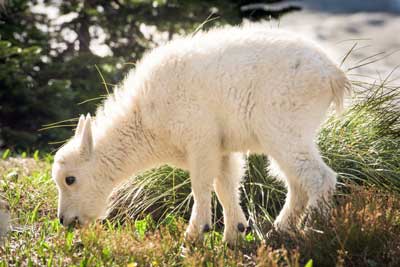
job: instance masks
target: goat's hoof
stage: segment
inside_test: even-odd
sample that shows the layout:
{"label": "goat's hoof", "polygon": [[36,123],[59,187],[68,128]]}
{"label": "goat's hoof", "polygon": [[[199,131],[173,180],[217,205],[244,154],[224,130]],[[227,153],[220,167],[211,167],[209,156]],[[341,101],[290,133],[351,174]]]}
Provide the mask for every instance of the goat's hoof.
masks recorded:
{"label": "goat's hoof", "polygon": [[243,223],[238,223],[237,227],[238,231],[242,233],[245,232],[246,228]]}
{"label": "goat's hoof", "polygon": [[210,224],[205,224],[203,228],[203,233],[206,233],[210,231],[211,229],[209,225]]}

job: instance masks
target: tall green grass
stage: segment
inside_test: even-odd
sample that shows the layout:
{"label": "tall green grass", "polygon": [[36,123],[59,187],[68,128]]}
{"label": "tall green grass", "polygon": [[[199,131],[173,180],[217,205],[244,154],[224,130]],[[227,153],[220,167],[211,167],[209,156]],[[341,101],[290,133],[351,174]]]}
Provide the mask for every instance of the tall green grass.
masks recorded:
{"label": "tall green grass", "polygon": [[370,85],[362,83],[356,83],[355,85],[363,89],[356,97],[354,105],[341,117],[331,117],[324,125],[320,133],[318,141],[321,150],[328,164],[339,173],[340,180],[344,183],[354,183],[378,187],[393,192],[400,193],[400,91],[398,87],[386,85],[384,82],[379,85]]}

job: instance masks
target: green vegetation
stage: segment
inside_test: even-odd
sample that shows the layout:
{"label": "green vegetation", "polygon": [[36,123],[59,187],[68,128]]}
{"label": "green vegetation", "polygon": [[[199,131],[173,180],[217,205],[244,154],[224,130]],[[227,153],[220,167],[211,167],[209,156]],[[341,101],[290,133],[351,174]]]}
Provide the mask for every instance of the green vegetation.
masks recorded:
{"label": "green vegetation", "polygon": [[[80,266],[238,266],[301,266],[307,263],[311,266],[311,260],[317,266],[398,266],[400,257],[399,242],[398,237],[400,233],[400,201],[397,195],[379,190],[367,189],[360,187],[348,187],[352,194],[337,196],[337,202],[329,218],[324,218],[315,213],[313,217],[315,228],[306,232],[295,231],[294,236],[275,235],[263,242],[258,239],[255,231],[248,234],[245,242],[232,250],[221,242],[222,237],[220,229],[216,229],[206,236],[204,243],[193,246],[184,243],[183,236],[186,221],[177,214],[171,213],[159,225],[148,216],[140,220],[130,220],[123,223],[113,220],[95,224],[85,228],[74,230],[61,227],[56,216],[56,189],[50,177],[50,164],[49,160],[17,159],[10,159],[1,163],[1,174],[4,178],[0,183],[0,188],[11,206],[14,229],[7,237],[3,246],[0,246],[0,266],[65,266],[69,265]],[[262,230],[266,233],[271,227],[265,221]],[[181,250],[183,243],[186,247],[186,251]]]}

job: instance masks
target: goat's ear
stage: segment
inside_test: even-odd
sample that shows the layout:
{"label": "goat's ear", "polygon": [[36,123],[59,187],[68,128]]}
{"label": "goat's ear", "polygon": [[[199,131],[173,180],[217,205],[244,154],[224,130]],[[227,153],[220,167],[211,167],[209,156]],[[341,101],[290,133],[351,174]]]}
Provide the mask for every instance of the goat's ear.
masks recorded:
{"label": "goat's ear", "polygon": [[85,119],[84,115],[81,115],[79,119],[79,121],[75,131],[75,137],[77,137],[81,135],[82,133],[85,121]]}
{"label": "goat's ear", "polygon": [[82,132],[81,138],[80,149],[83,156],[87,158],[91,155],[93,148],[93,140],[91,124],[91,117],[89,113],[86,117],[84,125]]}

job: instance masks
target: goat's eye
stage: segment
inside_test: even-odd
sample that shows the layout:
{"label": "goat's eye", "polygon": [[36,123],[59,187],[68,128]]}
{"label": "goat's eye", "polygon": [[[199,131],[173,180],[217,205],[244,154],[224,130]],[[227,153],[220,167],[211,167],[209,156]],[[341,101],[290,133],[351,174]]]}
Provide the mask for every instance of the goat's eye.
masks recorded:
{"label": "goat's eye", "polygon": [[69,176],[65,178],[66,184],[68,185],[72,185],[76,180],[77,179],[73,176]]}

